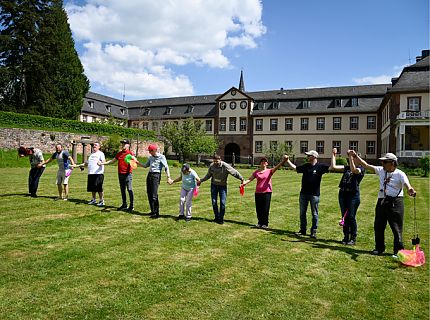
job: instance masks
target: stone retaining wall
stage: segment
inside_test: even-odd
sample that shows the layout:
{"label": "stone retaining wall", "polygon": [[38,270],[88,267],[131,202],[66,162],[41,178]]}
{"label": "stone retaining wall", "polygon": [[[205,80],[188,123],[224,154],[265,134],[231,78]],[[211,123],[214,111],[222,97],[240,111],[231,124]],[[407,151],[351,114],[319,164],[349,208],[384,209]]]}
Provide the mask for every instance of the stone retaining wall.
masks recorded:
{"label": "stone retaining wall", "polygon": [[[79,134],[63,132],[57,132],[42,130],[25,129],[15,128],[0,128],[0,149],[16,149],[22,146],[39,148],[45,153],[51,153],[55,151],[55,145],[61,143],[66,150],[72,151],[72,141],[77,142],[77,153],[83,153],[83,148],[81,143],[78,143],[83,139],[87,139],[93,142],[100,142],[101,144],[109,138],[108,136]],[[139,141],[138,150],[138,155],[146,158],[149,154],[147,150],[148,145],[154,142],[146,141]],[[137,140],[130,139],[131,143],[131,150],[135,153],[137,149]],[[164,144],[161,142],[155,142],[158,145],[160,151],[163,152]],[[89,154],[91,146],[87,146],[86,154]]]}

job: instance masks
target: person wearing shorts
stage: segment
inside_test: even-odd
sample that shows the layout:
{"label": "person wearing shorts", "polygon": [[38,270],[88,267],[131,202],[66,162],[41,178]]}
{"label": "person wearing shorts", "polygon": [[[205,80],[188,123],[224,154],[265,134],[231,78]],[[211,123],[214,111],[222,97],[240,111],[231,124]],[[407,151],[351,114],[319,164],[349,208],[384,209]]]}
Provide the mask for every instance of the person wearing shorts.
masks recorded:
{"label": "person wearing shorts", "polygon": [[63,150],[63,147],[61,143],[56,144],[56,150],[49,159],[43,162],[42,165],[45,165],[56,159],[58,163],[59,168],[57,172],[56,182],[58,190],[58,197],[54,200],[63,200],[67,201],[68,199],[69,189],[68,184],[69,180],[69,176],[66,174],[66,170],[70,169],[70,165],[75,166],[74,161],[67,150]]}

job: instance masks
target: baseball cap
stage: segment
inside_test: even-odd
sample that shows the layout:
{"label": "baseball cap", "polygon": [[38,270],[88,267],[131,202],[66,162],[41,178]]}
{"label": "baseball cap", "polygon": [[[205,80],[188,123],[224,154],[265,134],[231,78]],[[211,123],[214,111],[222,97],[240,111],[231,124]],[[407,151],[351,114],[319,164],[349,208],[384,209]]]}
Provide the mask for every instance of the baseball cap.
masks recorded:
{"label": "baseball cap", "polygon": [[130,141],[128,139],[124,139],[120,141],[121,143],[126,144],[130,144]]}
{"label": "baseball cap", "polygon": [[148,151],[156,151],[158,149],[157,145],[154,144],[150,144],[148,147]]}
{"label": "baseball cap", "polygon": [[387,153],[382,157],[378,159],[381,160],[386,160],[393,161],[397,161],[397,158],[395,154],[391,153]]}
{"label": "baseball cap", "polygon": [[184,164],[183,165],[181,171],[184,172],[191,170],[190,169],[190,165],[186,163]]}
{"label": "baseball cap", "polygon": [[309,156],[314,156],[316,158],[320,157],[319,156],[318,152],[316,152],[315,150],[311,150],[307,152],[304,153]]}

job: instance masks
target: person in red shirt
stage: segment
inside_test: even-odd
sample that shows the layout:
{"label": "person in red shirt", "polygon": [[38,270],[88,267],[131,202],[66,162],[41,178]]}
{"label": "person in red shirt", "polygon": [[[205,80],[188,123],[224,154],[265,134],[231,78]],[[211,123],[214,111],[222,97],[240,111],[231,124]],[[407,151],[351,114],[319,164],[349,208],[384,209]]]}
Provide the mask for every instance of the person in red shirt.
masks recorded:
{"label": "person in red shirt", "polygon": [[[121,151],[116,154],[115,158],[104,162],[100,162],[99,165],[106,165],[113,164],[118,161],[118,176],[120,187],[122,199],[122,205],[117,210],[125,210],[131,212],[134,210],[134,196],[132,188],[132,172],[133,168],[125,161],[125,157],[129,154],[134,157],[134,154],[130,150],[130,142],[127,138],[121,141]],[[127,189],[129,196],[130,201],[130,205],[127,207],[126,189]]]}

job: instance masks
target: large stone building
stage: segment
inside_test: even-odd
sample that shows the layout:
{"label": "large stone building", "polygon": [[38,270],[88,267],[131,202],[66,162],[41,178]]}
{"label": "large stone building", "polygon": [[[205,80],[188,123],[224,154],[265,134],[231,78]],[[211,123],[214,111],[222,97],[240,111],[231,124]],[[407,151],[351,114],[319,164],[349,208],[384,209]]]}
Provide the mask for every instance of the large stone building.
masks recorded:
{"label": "large stone building", "polygon": [[236,161],[247,162],[250,157],[262,157],[266,148],[275,148],[282,143],[288,145],[296,157],[302,157],[304,152],[311,149],[318,151],[322,158],[330,158],[332,147],[337,147],[343,156],[348,148],[357,150],[370,161],[375,160],[384,152],[395,152],[400,156],[414,162],[419,157],[430,154],[429,137],[429,63],[428,50],[424,50],[414,65],[406,67],[398,78],[392,80],[392,84],[336,87],[304,89],[285,89],[251,92],[246,92],[242,72],[238,87],[232,87],[222,94],[127,101],[122,101],[90,92],[85,99],[81,117],[81,121],[92,121],[104,118],[110,115],[128,122],[128,126],[152,130],[158,132],[163,124],[169,121],[180,121],[189,117],[203,121],[207,133],[216,135],[221,142],[219,152],[227,161],[231,161],[233,153],[236,157]]}

